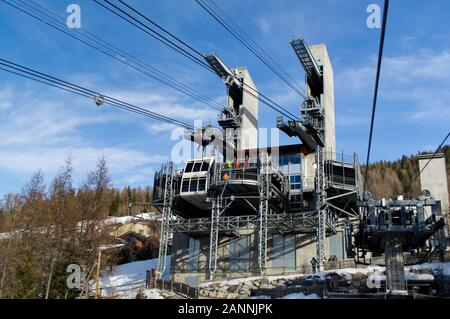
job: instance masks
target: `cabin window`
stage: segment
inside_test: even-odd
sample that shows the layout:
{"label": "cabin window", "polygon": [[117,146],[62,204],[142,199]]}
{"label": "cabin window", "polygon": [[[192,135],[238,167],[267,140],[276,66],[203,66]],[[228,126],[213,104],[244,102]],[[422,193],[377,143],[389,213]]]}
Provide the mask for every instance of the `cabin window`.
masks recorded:
{"label": "cabin window", "polygon": [[290,189],[301,189],[301,176],[299,175],[291,175],[290,178]]}
{"label": "cabin window", "polygon": [[272,260],[272,264],[274,268],[295,268],[296,264],[296,255],[295,238],[295,234],[284,235],[277,234],[273,235]]}
{"label": "cabin window", "polygon": [[192,162],[188,162],[190,163],[187,163],[185,171],[186,173],[190,173],[192,170],[194,163]]}
{"label": "cabin window", "polygon": [[279,161],[278,161],[280,166],[288,165],[289,164],[293,165],[294,164],[300,164],[301,160],[300,154],[284,154],[279,156]]}
{"label": "cabin window", "polygon": [[209,167],[209,162],[205,161],[206,162],[203,162],[201,169],[201,171],[208,171]]}
{"label": "cabin window", "polygon": [[199,178],[198,185],[198,191],[204,191],[206,188],[206,178]]}
{"label": "cabin window", "polygon": [[250,259],[250,236],[242,236],[244,237],[237,238],[230,240],[229,249],[229,256],[230,270],[235,271],[247,271],[249,267]]}
{"label": "cabin window", "polygon": [[189,179],[185,179],[184,181],[183,179],[182,186],[182,192],[188,192],[189,190]]}
{"label": "cabin window", "polygon": [[289,164],[300,164],[300,154],[291,154],[293,155],[289,155]]}
{"label": "cabin window", "polygon": [[194,165],[193,172],[199,172],[201,167],[202,162],[196,162]]}
{"label": "cabin window", "polygon": [[191,179],[190,187],[189,191],[192,192],[196,192],[197,190],[198,179]]}
{"label": "cabin window", "polygon": [[198,271],[199,269],[200,246],[200,240],[192,237],[189,237],[188,258],[188,271]]}

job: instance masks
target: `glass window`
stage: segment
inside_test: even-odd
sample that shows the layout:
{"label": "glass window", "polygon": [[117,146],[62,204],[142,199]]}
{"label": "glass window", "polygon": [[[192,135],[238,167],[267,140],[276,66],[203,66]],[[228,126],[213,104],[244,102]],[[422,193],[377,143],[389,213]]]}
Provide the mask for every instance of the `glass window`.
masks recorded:
{"label": "glass window", "polygon": [[198,185],[198,191],[204,191],[206,187],[206,178],[199,178]]}
{"label": "glass window", "polygon": [[182,186],[182,192],[188,192],[189,190],[189,179],[185,179],[184,181],[183,179]]}
{"label": "glass window", "polygon": [[199,266],[200,246],[200,240],[192,237],[189,238],[188,257],[188,271],[197,271],[199,270]]}
{"label": "glass window", "polygon": [[300,183],[300,175],[294,175],[290,176],[290,182],[293,183]]}
{"label": "glass window", "polygon": [[247,271],[249,267],[250,257],[250,236],[242,236],[244,237],[236,238],[230,240],[229,249],[230,254],[229,256],[230,270],[237,271]]}
{"label": "glass window", "polygon": [[274,268],[295,268],[296,264],[295,234],[284,235],[277,234],[273,234],[272,259],[272,264]]}
{"label": "glass window", "polygon": [[208,171],[209,167],[209,162],[205,161],[206,162],[203,162],[201,169],[201,171]]}
{"label": "glass window", "polygon": [[282,154],[284,155],[279,155],[279,162],[278,160],[279,166],[281,166],[291,164],[300,164],[301,160],[300,154]]}
{"label": "glass window", "polygon": [[300,155],[298,154],[292,154],[294,155],[289,155],[289,163],[292,164],[300,164]]}
{"label": "glass window", "polygon": [[279,164],[280,166],[287,165],[288,163],[288,155],[280,155],[279,158]]}
{"label": "glass window", "polygon": [[293,189],[301,189],[301,176],[299,175],[292,175],[289,177],[290,181],[290,188]]}
{"label": "glass window", "polygon": [[196,162],[194,165],[193,172],[199,172],[201,167],[202,162]]}
{"label": "glass window", "polygon": [[195,163],[191,162],[188,162],[190,163],[187,163],[185,170],[186,173],[188,173],[192,171],[193,165]]}
{"label": "glass window", "polygon": [[196,192],[197,190],[198,179],[196,178],[192,179],[191,180],[190,187],[189,191],[192,192]]}

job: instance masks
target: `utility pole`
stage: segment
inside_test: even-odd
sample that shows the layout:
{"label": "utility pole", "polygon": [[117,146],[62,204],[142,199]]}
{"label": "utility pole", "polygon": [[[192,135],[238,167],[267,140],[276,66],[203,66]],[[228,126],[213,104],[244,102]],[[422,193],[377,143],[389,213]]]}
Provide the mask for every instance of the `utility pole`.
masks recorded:
{"label": "utility pole", "polygon": [[97,267],[96,280],[96,299],[101,299],[100,281],[100,277],[101,261],[101,250],[99,246],[98,253]]}
{"label": "utility pole", "polygon": [[56,258],[54,255],[51,262],[49,278],[47,284],[46,292],[45,297],[45,299],[48,299],[49,295],[49,294],[51,283],[53,272],[54,265]]}

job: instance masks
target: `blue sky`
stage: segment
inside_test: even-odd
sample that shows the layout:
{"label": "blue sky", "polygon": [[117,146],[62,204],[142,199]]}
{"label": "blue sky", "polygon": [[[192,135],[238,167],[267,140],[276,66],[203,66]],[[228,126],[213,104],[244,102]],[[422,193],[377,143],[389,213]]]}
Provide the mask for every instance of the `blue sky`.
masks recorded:
{"label": "blue sky", "polygon": [[[106,156],[115,186],[151,184],[154,170],[170,157],[172,147],[179,140],[171,140],[172,131],[165,125],[143,117],[108,107],[99,109],[89,100],[0,72],[0,195],[18,191],[36,170],[41,169],[49,181],[68,156],[74,161],[76,183],[81,183],[100,155]],[[382,1],[346,0],[216,0],[226,12],[295,78],[302,83],[304,73],[289,44],[291,38],[304,37],[308,44],[326,43],[334,67],[337,148],[348,154],[355,152],[365,159],[380,29],[368,29],[366,7],[373,2],[382,5]],[[417,1],[391,0],[371,160],[390,160],[422,150],[434,149],[448,131],[450,119],[450,30],[447,25],[450,17],[450,1]],[[0,2],[0,57],[23,64],[169,116],[192,123],[194,119],[215,120],[215,111],[131,69]],[[299,97],[192,0],[129,0],[128,2],[204,53],[217,52],[229,66],[244,65],[248,67],[257,86],[263,93],[293,112],[298,112]],[[220,103],[224,101],[225,87],[219,79],[110,13],[90,0],[37,0],[42,4],[65,17],[67,4],[76,3],[81,7],[81,26],[148,63],[161,69]],[[260,104],[260,127],[274,127],[277,113]],[[296,140],[284,138],[283,142],[296,144]]]}

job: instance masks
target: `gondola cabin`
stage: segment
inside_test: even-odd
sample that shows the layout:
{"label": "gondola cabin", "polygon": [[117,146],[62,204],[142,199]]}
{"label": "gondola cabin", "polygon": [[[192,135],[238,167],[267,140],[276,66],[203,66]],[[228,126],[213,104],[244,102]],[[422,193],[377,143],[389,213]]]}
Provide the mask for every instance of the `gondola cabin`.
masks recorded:
{"label": "gondola cabin", "polygon": [[185,200],[197,207],[203,209],[205,205],[206,196],[209,185],[210,177],[211,176],[214,164],[214,157],[209,157],[211,158],[206,158],[188,161],[182,174],[182,178],[180,190],[180,196]]}

